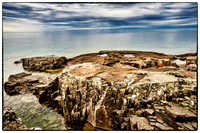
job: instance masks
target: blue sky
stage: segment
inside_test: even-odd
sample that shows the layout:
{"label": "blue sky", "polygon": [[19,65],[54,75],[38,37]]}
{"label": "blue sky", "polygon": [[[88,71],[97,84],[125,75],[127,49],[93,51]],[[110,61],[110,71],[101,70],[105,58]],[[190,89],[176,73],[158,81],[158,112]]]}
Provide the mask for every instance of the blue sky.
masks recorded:
{"label": "blue sky", "polygon": [[123,3],[118,4],[108,3],[104,4],[100,3],[78,3],[74,4],[66,3],[3,3],[3,32],[23,32],[42,31],[75,30],[83,30],[88,29],[92,30],[97,29],[134,28],[139,29],[180,29],[197,28],[197,3],[127,3],[129,4]]}

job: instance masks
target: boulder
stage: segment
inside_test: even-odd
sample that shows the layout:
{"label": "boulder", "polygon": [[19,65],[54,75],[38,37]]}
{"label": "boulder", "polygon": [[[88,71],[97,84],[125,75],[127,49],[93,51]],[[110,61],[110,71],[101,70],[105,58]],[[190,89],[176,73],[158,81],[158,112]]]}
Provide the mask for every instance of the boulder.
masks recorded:
{"label": "boulder", "polygon": [[9,108],[5,108],[7,109],[4,109],[3,119],[4,123],[6,121],[16,121],[17,117],[18,118],[16,113],[11,109]]}
{"label": "boulder", "polygon": [[67,58],[65,57],[56,57],[52,56],[54,57],[38,57],[24,58],[20,59],[22,60],[22,64],[25,70],[26,69],[33,71],[44,71],[48,69],[57,69],[62,68],[66,65],[67,61]]}

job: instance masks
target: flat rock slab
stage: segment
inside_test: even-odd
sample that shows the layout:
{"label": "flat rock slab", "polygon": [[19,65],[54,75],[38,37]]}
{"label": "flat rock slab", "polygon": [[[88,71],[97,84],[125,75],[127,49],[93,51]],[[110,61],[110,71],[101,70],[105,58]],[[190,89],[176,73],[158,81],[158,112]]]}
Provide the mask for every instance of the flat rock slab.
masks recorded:
{"label": "flat rock slab", "polygon": [[178,105],[172,104],[171,107],[167,106],[166,107],[166,112],[169,116],[170,117],[175,121],[197,121],[197,115],[190,111],[190,110],[179,107]]}
{"label": "flat rock slab", "polygon": [[94,64],[90,63],[81,63],[83,64],[79,64],[70,66],[68,70],[70,74],[77,76],[88,78],[99,78],[103,79],[107,81],[120,82],[125,80],[126,79],[130,79],[136,81],[133,83],[136,83],[137,81],[138,84],[142,83],[153,83],[172,82],[177,81],[178,78],[173,75],[170,75],[166,72],[154,72],[142,70],[136,70],[133,68],[126,68],[118,66],[119,67],[112,67],[101,65]]}
{"label": "flat rock slab", "polygon": [[27,93],[36,89],[40,87],[38,86],[43,86],[43,88],[48,86],[57,76],[55,75],[46,74],[40,75],[34,75],[23,72],[21,73],[20,73],[13,75],[10,76],[7,82],[5,82],[4,87],[5,87],[5,91],[8,95],[12,95],[23,94]]}

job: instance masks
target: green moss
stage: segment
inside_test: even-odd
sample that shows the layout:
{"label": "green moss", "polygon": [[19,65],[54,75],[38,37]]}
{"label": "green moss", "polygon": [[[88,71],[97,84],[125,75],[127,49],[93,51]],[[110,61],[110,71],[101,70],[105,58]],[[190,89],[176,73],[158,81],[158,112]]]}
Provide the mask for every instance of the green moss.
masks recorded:
{"label": "green moss", "polygon": [[50,73],[58,73],[62,72],[63,68],[58,68],[60,69],[46,69],[45,72]]}
{"label": "green moss", "polygon": [[63,68],[53,69],[48,69],[41,71],[43,70],[39,71],[35,71],[30,69],[29,67],[25,66],[23,67],[25,71],[32,72],[42,72],[54,74],[54,73],[58,73],[62,72]]}
{"label": "green moss", "polygon": [[186,109],[190,109],[190,107],[182,107],[180,108]]}

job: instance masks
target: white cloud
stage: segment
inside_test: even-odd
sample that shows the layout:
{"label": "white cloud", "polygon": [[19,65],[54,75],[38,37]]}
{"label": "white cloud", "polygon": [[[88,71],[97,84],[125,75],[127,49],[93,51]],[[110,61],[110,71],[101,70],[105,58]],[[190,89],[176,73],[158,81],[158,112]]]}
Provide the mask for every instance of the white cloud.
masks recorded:
{"label": "white cloud", "polygon": [[170,4],[169,7],[174,8],[182,8],[190,6],[191,3],[172,3],[174,4]]}
{"label": "white cloud", "polygon": [[[106,18],[116,20],[125,21],[130,18],[139,17],[137,18],[144,17],[143,19],[137,19],[137,23],[138,22],[145,24],[140,26],[136,24],[130,27],[143,27],[152,26],[159,25],[157,26],[179,24],[181,25],[196,24],[197,20],[193,18],[194,19],[178,19],[176,15],[184,10],[181,8],[189,7],[191,3],[144,3],[130,4],[127,6],[122,6],[115,4],[67,4],[33,3],[8,3],[7,5],[16,7],[21,8],[29,6],[32,9],[28,15],[30,16],[26,18],[20,18],[10,17],[2,16],[7,19],[3,20],[3,26],[4,31],[26,31],[33,30],[37,30],[42,31],[40,30],[57,29],[63,28],[66,29],[80,29],[75,26],[71,27],[70,24],[75,25],[84,24],[90,29],[107,28],[111,28],[114,26],[106,20]],[[3,12],[20,15],[17,9],[16,11],[7,9],[3,9]],[[71,21],[67,21],[68,18],[84,18],[79,21]],[[143,16],[158,16],[156,20],[147,19]],[[99,20],[105,17],[105,21]],[[26,17],[26,14],[23,14],[23,17]],[[67,23],[69,26],[63,26]],[[58,18],[60,22],[56,22]],[[92,17],[96,18],[93,21]],[[118,26],[123,27],[123,24]],[[6,21],[10,19],[9,18],[13,20]],[[81,27],[84,29],[87,27]],[[158,18],[161,16],[161,19]],[[89,18],[91,17],[91,19],[86,19]],[[163,8],[168,7],[170,8]],[[60,24],[60,26],[57,25]]]}

